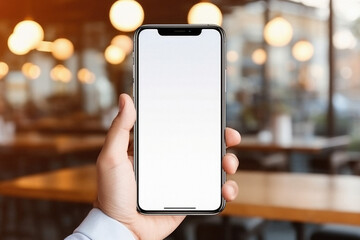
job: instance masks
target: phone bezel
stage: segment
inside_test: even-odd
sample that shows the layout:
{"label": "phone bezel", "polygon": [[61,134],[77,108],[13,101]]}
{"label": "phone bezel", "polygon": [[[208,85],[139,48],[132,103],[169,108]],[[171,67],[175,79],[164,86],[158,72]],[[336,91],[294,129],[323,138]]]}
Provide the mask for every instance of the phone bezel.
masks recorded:
{"label": "phone bezel", "polygon": [[[226,46],[226,38],[224,30],[220,26],[208,24],[204,25],[200,24],[153,24],[149,25],[143,25],[136,30],[134,34],[133,71],[133,89],[134,101],[137,115],[137,119],[134,126],[134,169],[137,187],[137,211],[143,214],[154,215],[211,215],[219,213],[225,208],[226,202],[222,195],[220,205],[217,209],[211,210],[148,210],[141,208],[139,204],[138,183],[139,179],[138,168],[138,156],[139,158],[138,149],[138,120],[139,116],[138,109],[138,77],[139,41],[138,41],[141,31],[148,29],[153,29],[162,30],[166,29],[175,31],[184,29],[186,34],[186,30],[211,29],[218,31],[221,37],[221,139],[222,137],[221,146],[221,154],[220,161],[221,161],[226,152],[225,139],[226,109],[226,90],[225,86],[226,78],[225,74],[226,62],[225,56]],[[226,172],[221,168],[221,188],[226,180]],[[179,34],[168,34],[171,35],[182,35],[181,32],[176,32]]]}

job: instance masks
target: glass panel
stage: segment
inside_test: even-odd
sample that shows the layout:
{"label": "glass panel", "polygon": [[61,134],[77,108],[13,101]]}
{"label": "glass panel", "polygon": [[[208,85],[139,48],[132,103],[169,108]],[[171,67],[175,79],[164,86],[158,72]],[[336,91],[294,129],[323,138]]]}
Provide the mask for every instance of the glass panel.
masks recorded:
{"label": "glass panel", "polygon": [[342,1],[338,0],[334,0],[334,13],[335,15],[334,34],[333,38],[335,50],[335,82],[334,105],[336,116],[336,133],[341,134],[350,133],[353,137],[354,140],[352,146],[352,150],[360,150],[360,71],[359,67],[360,55],[360,47],[357,40],[360,38],[360,1],[356,0]]}
{"label": "glass panel", "polygon": [[[326,134],[326,123],[328,88],[328,18],[329,14],[328,1],[319,1],[316,7],[307,2],[301,3],[297,1],[290,2],[282,1],[270,1],[269,6],[260,1],[236,7],[231,14],[225,16],[224,27],[228,34],[228,115],[228,124],[244,133],[256,133],[262,130],[271,129],[273,116],[280,114],[289,114],[294,125],[294,134],[304,134],[303,126],[308,125],[309,134]],[[269,21],[277,17],[284,19],[290,24],[292,31],[291,41],[283,46],[273,46],[264,41],[263,32],[265,20],[268,14]],[[274,41],[284,39],[286,33],[282,33],[274,36]]]}

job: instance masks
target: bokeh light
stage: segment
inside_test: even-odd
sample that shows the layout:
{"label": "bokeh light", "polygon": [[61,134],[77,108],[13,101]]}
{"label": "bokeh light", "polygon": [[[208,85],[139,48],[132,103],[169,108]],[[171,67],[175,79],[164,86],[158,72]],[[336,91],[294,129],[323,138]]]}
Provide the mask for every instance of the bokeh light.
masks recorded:
{"label": "bokeh light", "polygon": [[266,61],[267,59],[267,55],[264,49],[260,48],[258,49],[256,49],[252,54],[252,60],[255,64],[259,65],[263,65]]}
{"label": "bokeh light", "polygon": [[349,29],[344,29],[336,31],[333,37],[333,43],[335,47],[336,48],[341,50],[346,49],[353,49],[356,47],[357,41],[354,35],[353,35]]}
{"label": "bokeh light", "polygon": [[133,0],[119,0],[114,3],[111,7],[109,15],[110,19],[110,21],[115,28],[121,31],[128,32],[134,31],[135,29],[141,25],[144,19],[144,13],[143,9],[139,3]]}
{"label": "bokeh light", "polygon": [[74,51],[74,47],[71,41],[65,38],[59,38],[54,41],[51,46],[52,48],[52,53],[55,58],[59,60],[65,60],[69,58],[73,55]]}
{"label": "bokeh light", "polygon": [[131,53],[133,49],[133,42],[131,38],[126,35],[118,35],[114,37],[111,42],[111,45],[118,46],[120,48],[127,54]]}
{"label": "bokeh light", "polygon": [[40,67],[36,65],[29,62],[27,63],[25,63],[22,67],[22,72],[27,78],[32,79],[36,79],[40,76],[41,72],[41,71]]}
{"label": "bokeh light", "polygon": [[93,83],[95,80],[95,74],[93,73],[89,70],[85,68],[83,68],[78,71],[77,76],[80,82],[84,83],[89,84]]}
{"label": "bokeh light", "polygon": [[286,45],[291,41],[293,34],[293,29],[291,25],[287,20],[282,17],[275,17],[275,18],[268,22],[265,27],[264,30],[264,37],[266,41],[269,45],[277,47],[281,47]]}
{"label": "bokeh light", "polygon": [[39,51],[46,52],[52,52],[52,45],[53,43],[49,41],[41,41],[38,45],[36,49]]}
{"label": "bokeh light", "polygon": [[235,51],[233,50],[231,50],[227,52],[227,61],[230,62],[236,62],[238,59],[239,58],[239,54]]}
{"label": "bokeh light", "polygon": [[188,14],[188,23],[193,24],[216,24],[220,26],[221,26],[222,22],[222,14],[219,8],[215,5],[211,3],[207,2],[202,2],[194,5],[190,10]]}
{"label": "bokeh light", "polygon": [[105,59],[110,63],[116,65],[114,64],[119,64],[124,61],[126,55],[124,51],[120,48],[116,46],[112,45],[111,45],[107,47],[105,51]]}
{"label": "bokeh light", "polygon": [[6,76],[9,70],[9,69],[8,65],[4,62],[0,62],[0,79],[1,79]]}
{"label": "bokeh light", "polygon": [[27,54],[30,50],[30,46],[29,43],[23,40],[20,35],[16,35],[15,33],[12,33],[9,37],[7,42],[9,50],[13,53],[17,55],[23,55]]}
{"label": "bokeh light", "polygon": [[314,53],[314,48],[312,44],[308,41],[304,40],[300,40],[302,41],[299,41],[294,45],[292,49],[292,53],[295,59],[302,62],[307,61],[311,59]]}
{"label": "bokeh light", "polygon": [[71,71],[63,65],[59,64],[60,65],[56,65],[50,72],[50,75],[53,80],[55,81],[59,81],[65,83],[67,83],[71,81],[72,75]]}
{"label": "bokeh light", "polygon": [[30,20],[25,20],[20,22],[15,26],[14,30],[14,34],[18,37],[25,43],[29,46],[29,50],[36,48],[39,43],[44,39],[44,31],[40,24],[34,21]]}

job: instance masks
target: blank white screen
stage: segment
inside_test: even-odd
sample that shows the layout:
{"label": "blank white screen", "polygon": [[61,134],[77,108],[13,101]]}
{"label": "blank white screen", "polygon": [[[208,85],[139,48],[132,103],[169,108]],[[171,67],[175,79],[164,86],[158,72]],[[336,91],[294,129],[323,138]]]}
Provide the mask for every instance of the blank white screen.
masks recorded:
{"label": "blank white screen", "polygon": [[138,161],[138,184],[139,204],[140,208],[150,211],[164,211],[164,208],[196,208],[196,210],[215,210],[219,208],[221,203],[221,81],[221,34],[215,29],[203,29],[199,36],[161,36],[156,29],[145,29],[140,32],[138,42]]}

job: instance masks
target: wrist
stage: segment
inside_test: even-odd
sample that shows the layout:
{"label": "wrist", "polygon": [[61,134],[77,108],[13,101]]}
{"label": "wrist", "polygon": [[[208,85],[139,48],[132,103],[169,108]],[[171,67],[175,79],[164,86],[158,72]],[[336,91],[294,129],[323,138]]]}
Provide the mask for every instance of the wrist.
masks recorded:
{"label": "wrist", "polygon": [[140,240],[140,238],[136,233],[136,232],[132,230],[130,226],[124,223],[120,222],[122,224],[130,231],[133,236],[135,240]]}
{"label": "wrist", "polygon": [[140,238],[133,229],[133,227],[129,224],[121,220],[109,212],[102,208],[98,201],[96,201],[95,203],[94,201],[93,207],[100,210],[101,211],[106,215],[111,218],[123,225],[123,226],[127,228],[127,229],[132,235],[135,240],[140,240]]}
{"label": "wrist", "polygon": [[92,209],[84,220],[74,232],[74,233],[81,234],[86,236],[90,239],[110,239],[108,240],[115,239],[139,239],[135,238],[133,233],[127,226],[111,217],[104,212],[100,209],[95,208]]}

